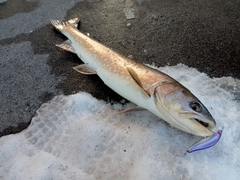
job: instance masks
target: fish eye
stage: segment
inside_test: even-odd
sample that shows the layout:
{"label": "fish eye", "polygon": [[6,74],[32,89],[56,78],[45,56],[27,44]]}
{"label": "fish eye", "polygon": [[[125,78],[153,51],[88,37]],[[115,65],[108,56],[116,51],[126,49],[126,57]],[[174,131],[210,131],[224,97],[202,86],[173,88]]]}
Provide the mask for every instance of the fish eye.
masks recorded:
{"label": "fish eye", "polygon": [[190,104],[190,106],[194,111],[199,112],[201,111],[201,104],[197,102],[192,101]]}

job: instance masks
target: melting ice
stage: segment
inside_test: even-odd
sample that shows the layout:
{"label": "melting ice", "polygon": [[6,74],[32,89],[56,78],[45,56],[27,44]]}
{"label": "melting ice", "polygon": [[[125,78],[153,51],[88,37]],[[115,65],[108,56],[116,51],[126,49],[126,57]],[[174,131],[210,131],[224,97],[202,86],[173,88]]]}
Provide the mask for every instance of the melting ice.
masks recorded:
{"label": "melting ice", "polygon": [[209,180],[214,179],[240,179],[240,136],[239,132],[240,126],[240,104],[239,99],[240,81],[229,77],[217,78],[210,78],[194,69],[180,64],[176,66],[160,68],[160,70],[170,75],[179,81],[192,91],[205,105],[216,120],[219,128],[224,127],[223,135],[219,142],[212,148],[190,154],[185,153],[187,148],[199,139],[199,138],[172,128],[154,115],[147,111],[136,111],[120,114],[116,112],[133,105],[130,103],[124,106],[117,104],[111,105],[96,99],[89,94],[82,92],[68,96],[58,96],[48,103],[43,104],[37,112],[30,125],[27,129],[18,134],[5,136],[0,138],[0,179],[79,179],[162,179],[166,180],[181,179]]}

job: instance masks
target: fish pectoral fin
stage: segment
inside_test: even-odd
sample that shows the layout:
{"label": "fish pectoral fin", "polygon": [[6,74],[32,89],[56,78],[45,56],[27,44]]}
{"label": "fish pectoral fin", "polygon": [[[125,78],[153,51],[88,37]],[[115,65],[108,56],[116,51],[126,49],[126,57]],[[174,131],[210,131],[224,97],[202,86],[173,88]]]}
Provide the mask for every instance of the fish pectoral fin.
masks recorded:
{"label": "fish pectoral fin", "polygon": [[144,94],[148,97],[150,97],[149,93],[143,89],[141,82],[137,74],[131,67],[127,67],[127,71],[128,71],[132,78],[139,87]]}
{"label": "fish pectoral fin", "polygon": [[98,73],[92,68],[86,64],[82,64],[74,67],[73,68],[73,69],[82,74],[89,75],[93,75]]}
{"label": "fish pectoral fin", "polygon": [[56,46],[62,49],[70,52],[75,53],[75,52],[72,46],[70,41],[68,40],[64,41],[64,42],[60,44],[56,44]]}
{"label": "fish pectoral fin", "polygon": [[135,106],[130,108],[117,112],[119,113],[117,114],[119,114],[132,111],[136,111],[147,110],[139,106]]}
{"label": "fish pectoral fin", "polygon": [[129,73],[134,80],[138,85],[142,87],[141,82],[137,74],[132,68],[128,67],[127,68],[127,69]]}

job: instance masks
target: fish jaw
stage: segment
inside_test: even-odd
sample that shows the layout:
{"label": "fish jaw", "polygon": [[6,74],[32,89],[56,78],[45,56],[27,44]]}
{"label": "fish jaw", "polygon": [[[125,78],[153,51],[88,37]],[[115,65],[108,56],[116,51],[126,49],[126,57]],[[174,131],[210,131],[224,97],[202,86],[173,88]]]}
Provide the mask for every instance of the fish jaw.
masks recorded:
{"label": "fish jaw", "polygon": [[[201,124],[195,120],[187,117],[185,116],[183,117],[179,116],[178,111],[174,110],[169,111],[169,109],[166,109],[162,107],[159,103],[155,101],[157,109],[157,110],[154,111],[157,116],[162,117],[162,119],[169,123],[172,127],[194,135],[204,137],[210,136],[214,133],[211,130],[205,127]],[[173,106],[172,107],[173,109]]]}
{"label": "fish jaw", "polygon": [[166,121],[172,126],[176,128],[191,134],[204,137],[211,136],[216,130],[216,123],[215,121],[205,106],[188,90],[178,82],[172,83],[166,83],[155,88],[154,93],[156,107],[158,111],[157,113],[161,114]]}

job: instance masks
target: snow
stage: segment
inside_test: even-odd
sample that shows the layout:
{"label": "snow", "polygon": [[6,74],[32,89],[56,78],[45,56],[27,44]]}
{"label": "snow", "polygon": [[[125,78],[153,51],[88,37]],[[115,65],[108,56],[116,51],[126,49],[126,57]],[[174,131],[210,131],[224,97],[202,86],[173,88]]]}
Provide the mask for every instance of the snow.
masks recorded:
{"label": "snow", "polygon": [[205,105],[216,120],[219,129],[224,128],[222,139],[213,147],[205,150],[192,153],[186,153],[187,148],[196,142],[199,138],[172,128],[167,124],[148,111],[135,111],[119,114],[118,111],[134,105],[130,103],[125,105],[117,104],[112,105],[96,99],[87,93],[83,92],[68,96],[58,96],[49,102],[42,105],[28,128],[20,133],[6,136],[0,138],[0,179],[32,179],[36,180],[61,179],[160,179],[168,180],[177,179],[193,179],[198,180],[223,179],[240,180],[240,136],[239,132],[240,126],[240,104],[239,99],[240,81],[231,77],[211,78],[195,69],[180,64],[172,67],[164,67],[160,69],[178,80],[192,91]]}

